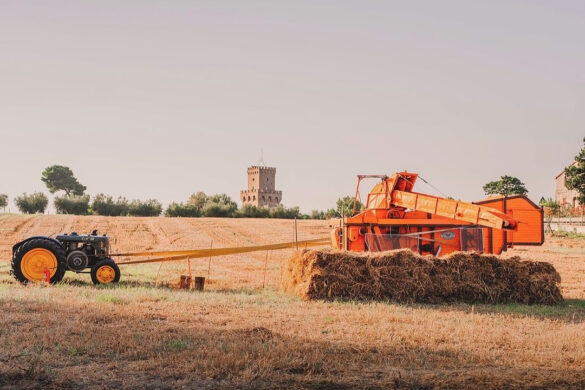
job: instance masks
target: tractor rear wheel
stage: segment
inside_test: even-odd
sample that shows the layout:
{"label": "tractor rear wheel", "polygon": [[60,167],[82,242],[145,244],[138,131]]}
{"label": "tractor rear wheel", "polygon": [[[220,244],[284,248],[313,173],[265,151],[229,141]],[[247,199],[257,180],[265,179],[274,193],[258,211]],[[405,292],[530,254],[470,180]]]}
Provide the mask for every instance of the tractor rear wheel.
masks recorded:
{"label": "tractor rear wheel", "polygon": [[38,238],[24,242],[15,252],[11,264],[13,274],[18,281],[22,283],[44,281],[46,277],[45,271],[49,270],[50,280],[51,284],[58,283],[63,279],[66,269],[66,252],[59,244],[51,240],[43,238]]}
{"label": "tractor rear wheel", "polygon": [[118,266],[112,259],[107,258],[100,261],[93,266],[91,270],[91,279],[95,285],[101,284],[105,284],[118,283],[120,279],[121,274],[120,270]]}

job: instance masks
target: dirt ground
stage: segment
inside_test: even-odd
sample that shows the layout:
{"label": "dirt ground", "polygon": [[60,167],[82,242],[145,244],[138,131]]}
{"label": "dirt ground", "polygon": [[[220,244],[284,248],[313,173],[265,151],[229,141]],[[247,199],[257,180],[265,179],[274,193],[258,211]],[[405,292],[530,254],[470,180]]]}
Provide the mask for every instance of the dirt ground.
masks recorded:
{"label": "dirt ground", "polygon": [[[194,274],[209,276],[204,293],[154,287],[157,272],[161,280],[175,280],[186,267],[184,263],[159,269],[158,265],[122,266],[122,282],[116,287],[94,288],[87,275],[67,275],[63,283],[56,286],[20,286],[8,274],[11,245],[24,237],[73,231],[84,234],[96,228],[112,237],[116,251],[209,248],[250,245],[290,241],[294,232],[291,220],[126,218],[0,215],[0,388],[309,388],[313,389],[354,388],[585,388],[585,238],[548,237],[543,247],[517,247],[504,256],[518,255],[526,259],[552,262],[561,275],[565,304],[554,306],[496,305],[402,305],[384,302],[306,302],[278,291],[280,267],[291,253],[287,250],[216,258],[199,260],[192,264]],[[323,221],[299,221],[299,240],[328,236],[329,224]]]}

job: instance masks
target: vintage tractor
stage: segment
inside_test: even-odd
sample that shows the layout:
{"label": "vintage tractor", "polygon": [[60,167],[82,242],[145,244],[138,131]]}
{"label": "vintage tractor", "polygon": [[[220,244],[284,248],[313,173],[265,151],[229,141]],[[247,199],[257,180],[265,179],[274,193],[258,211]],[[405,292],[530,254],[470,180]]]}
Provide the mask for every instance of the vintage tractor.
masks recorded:
{"label": "vintage tractor", "polygon": [[54,238],[43,236],[30,237],[14,245],[12,249],[13,254],[11,264],[12,268],[11,272],[17,280],[23,283],[38,281],[48,281],[52,283],[60,282],[63,278],[66,271],[72,271],[78,273],[90,273],[93,284],[104,284],[117,283],[120,278],[120,270],[118,266],[109,256],[109,238],[105,235],[99,236],[95,229],[90,235],[79,235],[75,233],[60,235]]}

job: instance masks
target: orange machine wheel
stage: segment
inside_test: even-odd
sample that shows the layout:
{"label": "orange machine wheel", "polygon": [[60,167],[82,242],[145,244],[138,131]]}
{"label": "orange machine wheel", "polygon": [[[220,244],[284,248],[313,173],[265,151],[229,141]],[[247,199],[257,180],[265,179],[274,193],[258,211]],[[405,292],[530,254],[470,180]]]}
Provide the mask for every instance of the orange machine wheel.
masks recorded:
{"label": "orange machine wheel", "polygon": [[36,248],[27,252],[23,257],[20,264],[22,273],[28,281],[43,281],[45,278],[45,270],[49,270],[51,278],[56,274],[58,263],[56,256],[49,250],[44,248]]}
{"label": "orange machine wheel", "polygon": [[93,266],[91,272],[91,277],[94,284],[108,284],[115,283],[119,282],[120,276],[120,270],[117,264],[113,260],[109,259],[104,259]]}
{"label": "orange machine wheel", "polygon": [[110,283],[114,280],[115,276],[115,272],[113,268],[111,266],[107,265],[103,265],[98,269],[96,273],[96,277],[100,283],[105,284]]}

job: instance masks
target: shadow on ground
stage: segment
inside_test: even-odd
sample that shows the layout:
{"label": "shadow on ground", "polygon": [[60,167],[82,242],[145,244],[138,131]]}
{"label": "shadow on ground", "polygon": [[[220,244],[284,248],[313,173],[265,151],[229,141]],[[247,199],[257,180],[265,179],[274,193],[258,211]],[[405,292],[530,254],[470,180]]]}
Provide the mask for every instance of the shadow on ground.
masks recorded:
{"label": "shadow on ground", "polygon": [[208,312],[190,314],[167,312],[154,305],[143,310],[109,301],[89,304],[41,302],[26,299],[17,301],[2,300],[3,315],[0,319],[0,338],[3,348],[0,352],[0,388],[164,388],[193,387],[258,389],[271,388],[345,389],[354,388],[436,388],[475,387],[488,388],[521,387],[528,382],[539,388],[577,388],[585,386],[585,370],[560,370],[530,366],[510,366],[494,363],[486,364],[483,358],[469,351],[457,350],[449,346],[429,348],[410,345],[363,347],[350,343],[316,341],[301,337],[285,336],[263,327],[212,326],[206,319]]}

